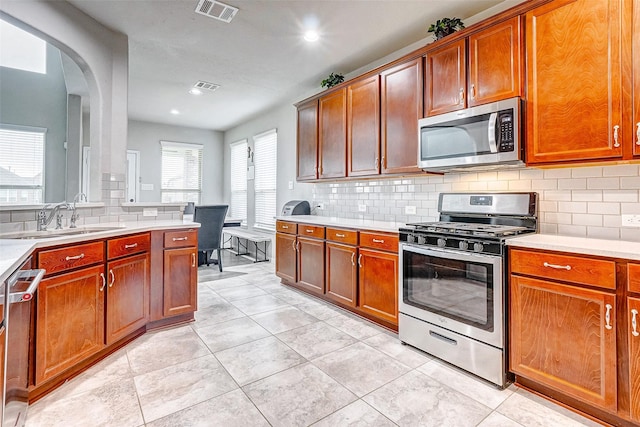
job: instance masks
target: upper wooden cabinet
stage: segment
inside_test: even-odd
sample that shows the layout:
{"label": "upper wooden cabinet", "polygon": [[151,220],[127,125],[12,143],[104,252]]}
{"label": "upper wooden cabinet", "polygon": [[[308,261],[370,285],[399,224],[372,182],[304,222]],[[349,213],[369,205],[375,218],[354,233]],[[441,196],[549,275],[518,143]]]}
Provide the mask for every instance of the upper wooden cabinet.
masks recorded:
{"label": "upper wooden cabinet", "polygon": [[[521,95],[522,72],[521,67],[521,44],[520,17],[515,17],[508,20],[491,26],[468,37],[430,50],[425,57],[425,116],[431,116]],[[467,41],[468,43],[468,67],[467,64]]]}
{"label": "upper wooden cabinet", "polygon": [[572,161],[583,161],[622,158],[625,141],[630,145],[631,138],[626,136],[623,121],[625,82],[623,74],[623,58],[630,53],[621,19],[631,19],[631,10],[621,13],[623,7],[630,4],[625,0],[574,1],[570,0],[557,0],[526,13],[527,79],[527,140],[526,144],[527,164],[533,164]]}
{"label": "upper wooden cabinet", "polygon": [[374,175],[380,172],[380,76],[376,75],[358,81],[348,86],[347,91],[347,176],[355,176]]}
{"label": "upper wooden cabinet", "polygon": [[346,89],[342,89],[331,93],[319,99],[318,156],[319,178],[340,178],[346,176],[346,102]]}
{"label": "upper wooden cabinet", "polygon": [[633,26],[632,34],[633,36],[632,56],[634,61],[632,65],[633,87],[634,94],[631,136],[633,143],[633,156],[640,156],[640,0],[635,0],[632,6]]}
{"label": "upper wooden cabinet", "polygon": [[387,174],[422,172],[417,166],[418,138],[417,120],[422,117],[423,106],[422,91],[423,74],[421,57],[386,70],[381,73],[381,148],[382,152],[381,163],[381,172]]}
{"label": "upper wooden cabinet", "polygon": [[318,158],[318,100],[312,101],[298,106],[297,115],[298,115],[297,142],[297,181],[314,180],[318,178],[318,170],[317,166]]}

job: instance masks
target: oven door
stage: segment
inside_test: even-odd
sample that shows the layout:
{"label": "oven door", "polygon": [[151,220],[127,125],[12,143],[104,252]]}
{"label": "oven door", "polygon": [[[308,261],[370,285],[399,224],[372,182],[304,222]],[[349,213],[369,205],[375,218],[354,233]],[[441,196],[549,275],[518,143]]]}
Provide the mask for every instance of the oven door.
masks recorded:
{"label": "oven door", "polygon": [[504,345],[503,326],[504,322],[503,261],[501,256],[477,254],[437,248],[427,248],[404,243],[400,245],[401,259],[399,274],[400,312],[413,317],[502,349]]}

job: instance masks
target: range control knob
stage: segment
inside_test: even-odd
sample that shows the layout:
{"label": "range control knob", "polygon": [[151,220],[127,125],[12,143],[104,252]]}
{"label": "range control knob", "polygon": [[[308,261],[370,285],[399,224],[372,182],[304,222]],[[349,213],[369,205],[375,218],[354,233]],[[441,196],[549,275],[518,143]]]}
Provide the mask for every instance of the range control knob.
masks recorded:
{"label": "range control knob", "polygon": [[438,238],[437,241],[437,246],[440,247],[445,247],[446,245],[446,239],[442,238]]}
{"label": "range control knob", "polygon": [[426,244],[426,237],[424,236],[418,236],[418,243],[420,244],[424,244],[422,245]]}
{"label": "range control knob", "polygon": [[414,235],[410,234],[408,234],[407,237],[407,242],[411,243],[415,243],[416,241],[416,237]]}
{"label": "range control knob", "polygon": [[482,243],[475,242],[473,246],[473,250],[476,252],[482,252],[484,249],[484,247]]}
{"label": "range control knob", "polygon": [[460,241],[458,244],[459,249],[463,250],[467,250],[469,245],[467,241]]}

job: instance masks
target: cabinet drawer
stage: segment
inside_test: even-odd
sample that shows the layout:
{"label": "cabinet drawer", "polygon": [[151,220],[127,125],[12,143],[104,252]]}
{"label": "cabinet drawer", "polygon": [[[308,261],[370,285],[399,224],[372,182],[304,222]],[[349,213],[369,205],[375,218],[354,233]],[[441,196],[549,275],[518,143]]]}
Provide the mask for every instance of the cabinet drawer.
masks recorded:
{"label": "cabinet drawer", "polygon": [[324,239],[325,235],[325,228],[322,226],[316,226],[304,224],[298,224],[298,235],[302,236],[311,237],[322,239]]}
{"label": "cabinet drawer", "polygon": [[353,230],[340,229],[334,228],[326,228],[326,239],[329,240],[346,244],[353,245],[358,245],[358,232]]}
{"label": "cabinet drawer", "polygon": [[150,233],[130,236],[107,240],[107,255],[108,259],[112,259],[131,254],[134,254],[149,251],[150,247]]}
{"label": "cabinet drawer", "polygon": [[393,252],[397,254],[398,248],[399,239],[397,234],[390,234],[367,232],[360,232],[360,246],[365,247],[382,250]]}
{"label": "cabinet drawer", "polygon": [[197,230],[191,229],[184,229],[186,230],[166,232],[164,234],[164,248],[173,248],[195,246],[197,245]]}
{"label": "cabinet drawer", "polygon": [[640,264],[628,263],[628,290],[631,292],[636,292],[640,293]]}
{"label": "cabinet drawer", "polygon": [[88,265],[104,262],[104,242],[94,242],[85,244],[38,252],[38,268],[42,268],[46,270],[47,275]]}
{"label": "cabinet drawer", "polygon": [[521,250],[511,249],[511,257],[510,264],[512,273],[529,275],[541,278],[553,279],[610,289],[616,289],[616,266],[614,261],[590,258],[579,256]]}
{"label": "cabinet drawer", "polygon": [[297,232],[297,223],[291,222],[281,221],[277,221],[276,224],[276,230],[279,232],[291,234],[296,234]]}

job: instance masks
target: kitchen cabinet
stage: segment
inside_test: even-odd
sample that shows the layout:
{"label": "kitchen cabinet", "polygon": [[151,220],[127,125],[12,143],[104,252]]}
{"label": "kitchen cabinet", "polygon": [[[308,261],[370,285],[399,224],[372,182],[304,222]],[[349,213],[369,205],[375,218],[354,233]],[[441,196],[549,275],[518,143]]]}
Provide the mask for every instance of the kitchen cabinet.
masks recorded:
{"label": "kitchen cabinet", "polygon": [[418,141],[417,122],[422,116],[423,110],[422,87],[423,73],[421,57],[384,70],[380,73],[381,85],[381,164],[380,169],[383,174],[415,173],[421,171],[417,166]]}
{"label": "kitchen cabinet", "polygon": [[297,254],[297,278],[296,285],[312,293],[319,295],[323,295],[325,291],[325,256],[324,227],[307,225],[300,225],[298,228],[298,234],[296,246]]}
{"label": "kitchen cabinet", "polygon": [[303,181],[313,180],[318,179],[318,101],[315,100],[299,105],[297,109],[297,181]]}
{"label": "kitchen cabinet", "polygon": [[627,0],[575,1],[555,1],[534,9],[526,14],[526,43],[527,85],[526,116],[527,130],[526,159],[528,164],[623,159],[623,145],[630,145],[632,140],[628,126],[624,124],[625,93],[631,90],[627,82],[631,80],[624,76],[626,57],[632,53],[624,30],[626,23],[621,20],[632,19]]}
{"label": "kitchen cabinet", "polygon": [[628,297],[627,304],[629,315],[628,322],[629,326],[628,341],[629,353],[630,403],[631,403],[630,414],[631,419],[636,422],[640,422],[640,298]]}
{"label": "kitchen cabinet", "polygon": [[327,228],[326,233],[326,297],[339,303],[352,307],[356,307],[357,303],[357,294],[358,288],[356,259],[358,254],[357,244],[358,238],[358,232],[352,230],[332,228]]}
{"label": "kitchen cabinet", "polygon": [[191,229],[187,230],[164,232],[164,269],[163,298],[163,316],[168,317],[192,313],[197,311],[197,230]]}
{"label": "kitchen cabinet", "polygon": [[360,176],[375,175],[380,172],[380,78],[377,74],[370,77],[356,81],[348,86],[347,93],[347,176]]}
{"label": "kitchen cabinet", "polygon": [[297,254],[296,247],[297,239],[295,235],[292,235],[278,232],[276,235],[276,275],[284,279],[295,283],[297,280]]}
{"label": "kitchen cabinet", "polygon": [[632,141],[633,153],[633,157],[640,157],[640,54],[637,53],[640,52],[640,0],[635,0],[632,4],[633,27],[632,28],[632,42],[633,62],[632,67],[633,89],[633,110],[631,120],[631,128],[630,132]]}
{"label": "kitchen cabinet", "polygon": [[522,76],[521,63],[521,45],[520,18],[516,16],[510,19],[490,26],[463,39],[437,47],[427,52],[425,56],[425,116],[431,116],[514,97],[520,96]]}
{"label": "kitchen cabinet", "polygon": [[340,178],[346,176],[346,159],[347,155],[346,142],[346,89],[343,88],[320,98],[319,103],[318,152],[319,157],[318,164],[319,169],[318,178]]}

